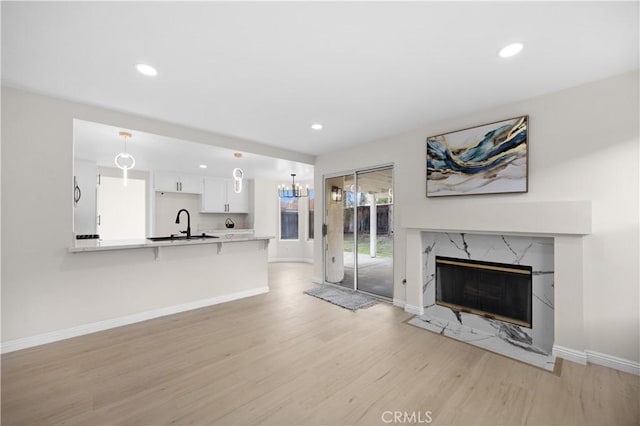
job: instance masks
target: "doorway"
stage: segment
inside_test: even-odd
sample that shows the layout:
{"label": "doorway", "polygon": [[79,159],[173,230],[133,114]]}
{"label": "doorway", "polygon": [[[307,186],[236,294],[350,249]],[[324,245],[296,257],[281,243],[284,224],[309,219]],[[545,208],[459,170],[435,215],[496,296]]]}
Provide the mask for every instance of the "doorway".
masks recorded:
{"label": "doorway", "polygon": [[102,240],[139,239],[146,239],[146,181],[142,179],[130,178],[126,181],[128,186],[124,186],[122,177],[101,176],[97,191],[97,218],[98,232]]}
{"label": "doorway", "polygon": [[369,169],[325,178],[325,254],[324,258],[325,282],[392,300],[393,293],[393,167],[387,166],[374,169]]}

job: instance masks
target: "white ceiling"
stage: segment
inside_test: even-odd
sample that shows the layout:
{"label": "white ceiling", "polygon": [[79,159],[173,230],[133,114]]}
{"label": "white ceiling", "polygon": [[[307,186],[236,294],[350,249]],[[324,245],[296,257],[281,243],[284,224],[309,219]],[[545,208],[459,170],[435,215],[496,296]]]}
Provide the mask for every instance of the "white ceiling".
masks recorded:
{"label": "white ceiling", "polygon": [[[181,124],[314,155],[428,125],[436,121],[584,83],[638,68],[638,2],[239,2],[2,2],[2,78],[4,84]],[[516,40],[526,45],[521,55],[505,60],[497,56],[498,49]],[[141,62],[157,67],[159,74],[153,78],[143,77],[133,67]],[[316,121],[324,124],[324,131],[312,131],[309,126]]]}
{"label": "white ceiling", "polygon": [[[129,131],[133,136],[127,140],[127,152],[135,158],[135,170],[158,171],[168,171],[199,175],[231,178],[233,169],[238,167],[243,169],[245,178],[277,181],[284,184],[291,184],[290,173],[297,173],[296,182],[313,180],[313,165],[243,152],[241,159],[234,156],[237,151],[195,142],[185,141],[163,136],[76,119],[74,123],[74,158],[94,161],[100,166],[115,167],[114,160],[116,155],[124,150],[124,139],[119,136],[119,131]],[[201,164],[207,165],[206,169],[199,168]]]}

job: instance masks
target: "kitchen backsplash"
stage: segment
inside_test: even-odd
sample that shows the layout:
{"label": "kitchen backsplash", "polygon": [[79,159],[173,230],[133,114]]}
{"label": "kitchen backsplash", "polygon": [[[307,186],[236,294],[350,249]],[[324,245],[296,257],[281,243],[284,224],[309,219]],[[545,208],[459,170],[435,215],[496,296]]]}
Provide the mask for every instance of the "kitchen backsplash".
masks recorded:
{"label": "kitchen backsplash", "polygon": [[157,236],[173,234],[186,229],[186,216],[183,214],[180,225],[175,223],[176,214],[180,209],[184,208],[189,211],[191,218],[191,230],[193,234],[205,231],[216,230],[225,230],[225,218],[230,218],[235,224],[235,229],[243,229],[250,228],[251,224],[247,223],[249,219],[249,214],[199,213],[201,205],[200,195],[190,194],[170,193],[155,192],[155,215],[156,223],[154,234]]}

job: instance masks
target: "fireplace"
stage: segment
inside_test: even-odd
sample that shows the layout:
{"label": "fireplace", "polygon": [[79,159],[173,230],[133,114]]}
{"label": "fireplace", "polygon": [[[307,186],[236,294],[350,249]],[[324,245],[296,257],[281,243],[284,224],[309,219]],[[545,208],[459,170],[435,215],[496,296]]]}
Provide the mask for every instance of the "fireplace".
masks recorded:
{"label": "fireplace", "polygon": [[507,322],[530,328],[532,327],[532,266],[527,266],[436,256],[435,263],[435,269],[436,289],[435,294],[436,304],[457,310]]}
{"label": "fireplace", "polygon": [[[554,338],[555,275],[554,271],[555,247],[554,237],[529,235],[479,234],[446,232],[421,231],[407,234],[407,266],[408,284],[415,280],[421,284],[421,298],[417,302],[422,309],[410,324],[486,349],[496,352],[551,371],[554,365],[552,353]],[[487,280],[486,275],[506,272],[506,278]],[[480,273],[481,279],[464,277],[466,272]],[[462,269],[462,277],[450,276],[455,269]],[[519,295],[507,294],[513,290],[520,290]],[[410,269],[417,271],[419,275],[409,274]],[[489,269],[478,266],[487,265]],[[503,302],[497,303],[502,298]]]}

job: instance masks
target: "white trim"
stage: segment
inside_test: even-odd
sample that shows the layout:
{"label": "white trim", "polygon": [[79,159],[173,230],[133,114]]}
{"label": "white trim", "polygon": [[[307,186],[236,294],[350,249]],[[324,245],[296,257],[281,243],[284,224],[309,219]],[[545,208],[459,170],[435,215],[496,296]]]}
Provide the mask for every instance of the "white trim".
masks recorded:
{"label": "white trim", "polygon": [[593,351],[587,350],[586,351],[587,362],[632,374],[640,376],[640,363]]}
{"label": "white trim", "polygon": [[632,374],[640,376],[640,363],[589,350],[581,351],[556,345],[554,345],[552,353],[556,356],[583,365],[590,363],[595,364]]}
{"label": "white trim", "polygon": [[2,343],[0,353],[7,353],[36,346],[80,336],[127,325],[191,310],[267,293],[269,292],[269,287],[260,287],[253,289],[244,291],[186,303],[157,309],[125,316],[54,331],[42,334],[9,341]]}
{"label": "white trim", "polygon": [[311,278],[311,281],[312,283],[321,285],[325,283],[321,277],[315,277],[315,276]]}
{"label": "white trim", "polygon": [[311,258],[303,258],[293,257],[291,258],[272,258],[268,260],[268,263],[284,263],[288,262],[299,263],[306,263],[313,264],[315,259]]}
{"label": "white trim", "polygon": [[405,313],[406,312],[416,315],[422,315],[424,312],[423,308],[421,307],[408,304],[405,303],[404,306]]}
{"label": "white trim", "polygon": [[393,301],[392,300],[394,306],[404,309],[405,307],[405,301],[403,300],[398,299],[394,298]]}
{"label": "white trim", "polygon": [[583,365],[587,365],[587,356],[586,352],[564,347],[556,345],[553,345],[552,354],[557,357],[570,361]]}

